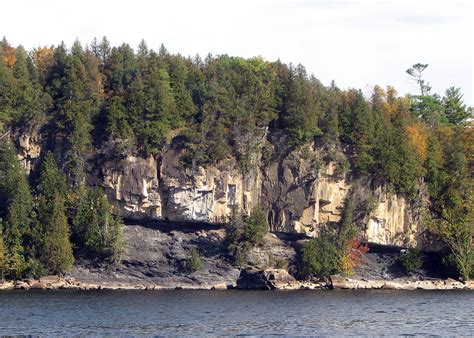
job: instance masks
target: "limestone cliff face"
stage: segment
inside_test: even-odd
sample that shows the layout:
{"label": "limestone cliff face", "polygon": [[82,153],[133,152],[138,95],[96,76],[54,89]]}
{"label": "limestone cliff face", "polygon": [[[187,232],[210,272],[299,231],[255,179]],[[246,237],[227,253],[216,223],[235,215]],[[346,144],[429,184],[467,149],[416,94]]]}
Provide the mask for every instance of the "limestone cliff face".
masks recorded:
{"label": "limestone cliff face", "polygon": [[[317,235],[322,224],[339,221],[345,200],[351,188],[360,190],[358,199],[371,198],[371,210],[358,220],[368,242],[404,246],[422,245],[421,230],[416,213],[404,197],[389,193],[380,187],[375,190],[362,186],[347,173],[341,172],[335,163],[322,161],[322,151],[314,145],[298,151],[289,151],[281,140],[272,140],[273,148],[271,157],[263,161],[258,156],[252,159],[250,169],[243,173],[235,159],[228,159],[216,165],[184,167],[180,160],[180,149],[170,148],[158,159],[151,156],[147,158],[129,155],[117,159],[108,148],[98,152],[94,163],[89,166],[88,184],[103,186],[115,211],[123,217],[140,220],[144,219],[165,220],[180,222],[199,222],[222,223],[228,220],[234,208],[238,208],[247,215],[257,204],[265,211],[272,231],[303,233],[312,236]],[[29,173],[37,168],[41,152],[41,140],[38,133],[31,132],[16,136],[19,160]]]}
{"label": "limestone cliff face", "polygon": [[164,154],[161,162],[156,161],[153,157],[146,158],[128,157],[118,166],[112,162],[108,162],[102,169],[103,177],[102,184],[111,203],[115,206],[118,213],[125,217],[135,219],[154,219],[174,221],[194,221],[216,223],[224,223],[236,205],[247,214],[258,200],[259,192],[259,173],[255,170],[245,175],[238,169],[234,162],[231,162],[217,166],[186,168],[180,164],[179,153],[173,149]]}
{"label": "limestone cliff face", "polygon": [[33,169],[35,161],[40,157],[41,151],[41,141],[38,133],[34,132],[27,133],[23,133],[17,137],[18,154],[17,155],[23,168],[25,169],[27,173],[30,173]]}
{"label": "limestone cliff face", "polygon": [[253,206],[257,204],[260,193],[260,175],[258,170],[254,169],[244,174],[233,160],[217,165],[212,165],[207,167],[195,166],[191,168],[184,168],[180,161],[180,153],[175,150],[169,150],[163,157],[162,165],[159,169],[160,173],[160,188],[163,204],[161,219],[173,221],[202,221],[214,223],[224,223],[232,213],[233,208],[237,207],[245,213],[249,213]]}
{"label": "limestone cliff face", "polygon": [[[158,162],[154,157],[144,158],[129,156],[120,162],[108,162],[102,166],[103,179],[101,183],[104,187],[110,201],[122,216],[134,219],[154,219],[174,221],[222,223],[228,219],[236,205],[247,215],[252,208],[258,205],[265,211],[272,231],[305,233],[311,236],[317,235],[321,224],[338,221],[346,198],[351,187],[360,188],[348,174],[337,173],[335,163],[323,164],[317,160],[318,150],[313,148],[304,152],[290,152],[277,155],[265,166],[256,158],[249,171],[243,173],[233,158],[216,165],[186,168],[180,163],[180,152],[174,149],[166,151]],[[419,228],[409,204],[403,197],[388,193],[382,188],[372,191],[364,187],[361,195],[372,196],[372,209],[363,217],[361,226],[368,241],[381,244],[402,245],[417,245]]]}
{"label": "limestone cliff face", "polygon": [[114,161],[110,161],[105,163],[102,168],[103,180],[101,184],[104,188],[110,202],[121,216],[133,219],[160,219],[162,214],[161,209],[162,204],[161,197],[159,190],[159,182],[157,173],[158,163],[154,157],[142,158],[133,156],[129,156],[118,163]]}
{"label": "limestone cliff face", "polygon": [[399,196],[385,192],[379,189],[375,193],[377,200],[375,210],[369,216],[366,228],[366,236],[368,241],[381,244],[403,245],[414,246],[421,241],[421,228],[415,216],[414,211],[410,208],[409,204],[404,197]]}

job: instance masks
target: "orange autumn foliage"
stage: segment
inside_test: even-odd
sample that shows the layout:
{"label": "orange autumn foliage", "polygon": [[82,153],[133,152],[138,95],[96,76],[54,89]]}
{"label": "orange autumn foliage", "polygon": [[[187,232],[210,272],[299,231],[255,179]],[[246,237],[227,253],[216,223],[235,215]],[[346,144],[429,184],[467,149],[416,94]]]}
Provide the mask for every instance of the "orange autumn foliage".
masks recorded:
{"label": "orange autumn foliage", "polygon": [[385,90],[379,86],[375,86],[373,90],[372,98],[372,102],[381,113],[385,116],[392,118],[401,110],[408,110],[411,104],[411,102],[408,98],[404,97],[398,97],[398,93],[393,87],[389,86]]}
{"label": "orange autumn foliage", "polygon": [[416,123],[406,127],[406,133],[409,141],[412,147],[416,154],[420,159],[421,161],[425,161],[427,157],[428,141],[429,136],[429,132],[424,124],[420,122],[416,122]]}
{"label": "orange autumn foliage", "polygon": [[363,244],[355,237],[345,243],[344,251],[340,261],[340,268],[343,274],[351,274],[354,269],[366,263],[364,256],[369,250],[368,246],[367,244]]}
{"label": "orange autumn foliage", "polygon": [[6,66],[11,68],[12,67],[15,65],[16,61],[15,48],[14,48],[7,45],[3,47],[3,60]]}
{"label": "orange autumn foliage", "polygon": [[35,64],[37,67],[40,73],[44,73],[50,68],[53,63],[53,49],[48,47],[40,47],[33,50],[33,57]]}
{"label": "orange autumn foliage", "polygon": [[465,149],[467,159],[469,163],[469,168],[470,174],[474,176],[474,122],[471,122],[470,125],[465,128],[464,127],[463,136],[463,141]]}

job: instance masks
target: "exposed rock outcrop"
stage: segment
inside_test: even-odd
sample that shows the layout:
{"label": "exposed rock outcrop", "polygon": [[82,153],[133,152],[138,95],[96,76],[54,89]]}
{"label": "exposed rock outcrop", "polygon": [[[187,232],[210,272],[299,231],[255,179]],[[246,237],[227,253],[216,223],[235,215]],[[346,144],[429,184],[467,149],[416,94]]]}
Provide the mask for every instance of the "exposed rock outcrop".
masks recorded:
{"label": "exposed rock outcrop", "polygon": [[371,214],[367,222],[366,237],[368,241],[373,243],[406,246],[414,246],[418,243],[421,229],[415,218],[413,211],[404,197],[388,193],[379,189],[375,193],[377,200],[375,209]]}
{"label": "exposed rock outcrop", "polygon": [[162,205],[158,176],[158,163],[154,157],[143,158],[132,156],[127,156],[124,160],[118,161],[108,161],[102,167],[103,180],[101,183],[104,188],[110,202],[121,216],[133,219],[161,219],[162,215],[161,205]]}
{"label": "exposed rock outcrop", "polygon": [[451,279],[445,279],[447,280],[439,279],[415,280],[400,279],[390,280],[375,280],[357,279],[345,277],[338,275],[333,275],[331,278],[331,284],[334,289],[374,289],[397,290],[460,290],[462,289],[467,290],[472,290],[472,283],[464,283]]}
{"label": "exposed rock outcrop", "polygon": [[[216,165],[184,167],[181,162],[179,149],[172,148],[163,153],[159,161],[153,157],[144,158],[129,156],[118,162],[114,160],[101,164],[102,181],[97,183],[103,185],[110,201],[122,216],[132,219],[145,219],[166,220],[180,222],[204,222],[218,224],[227,221],[235,207],[239,207],[241,211],[248,214],[257,204],[265,210],[272,231],[302,233],[311,236],[317,235],[321,224],[339,221],[346,196],[355,182],[348,173],[337,172],[337,165],[333,162],[322,165],[320,151],[315,147],[308,147],[303,150],[291,152],[284,148],[280,149],[266,166],[255,157],[249,170],[244,172],[232,157]],[[365,187],[365,195],[372,195],[375,202],[373,209],[365,218],[362,227],[369,242],[405,246],[417,246],[419,228],[412,209],[404,197],[389,193],[380,188],[374,191]]]}
{"label": "exposed rock outcrop", "polygon": [[295,278],[290,275],[286,270],[282,269],[269,269],[265,270],[247,269],[242,270],[239,278],[237,281],[237,289],[269,290],[282,289],[287,287],[291,287],[298,283]]}
{"label": "exposed rock outcrop", "polygon": [[29,173],[33,170],[35,161],[40,157],[41,152],[40,135],[36,132],[32,132],[28,133],[24,133],[18,136],[18,140],[17,144],[18,148],[18,153],[17,155],[23,168],[25,168],[26,172]]}
{"label": "exposed rock outcrop", "polygon": [[[107,149],[98,152],[88,170],[88,184],[103,186],[115,212],[126,218],[141,220],[165,220],[181,222],[203,222],[219,224],[228,220],[234,208],[238,207],[241,211],[248,214],[257,204],[265,211],[272,231],[301,233],[311,236],[317,235],[321,224],[339,221],[346,196],[355,182],[348,172],[340,172],[334,162],[322,164],[323,151],[314,145],[298,151],[290,151],[281,140],[272,140],[274,150],[272,156],[263,163],[259,156],[253,157],[247,170],[243,171],[235,159],[231,158],[214,165],[185,167],[181,162],[180,148],[171,147],[159,157],[150,156],[146,158],[132,155],[116,156]],[[420,226],[413,209],[404,197],[389,193],[380,187],[373,192],[365,186],[366,194],[371,194],[375,202],[373,209],[364,219],[361,227],[364,231],[366,240],[374,243],[404,246],[420,245]],[[29,173],[37,166],[41,151],[41,140],[38,133],[31,132],[16,137],[19,150],[18,157]]]}

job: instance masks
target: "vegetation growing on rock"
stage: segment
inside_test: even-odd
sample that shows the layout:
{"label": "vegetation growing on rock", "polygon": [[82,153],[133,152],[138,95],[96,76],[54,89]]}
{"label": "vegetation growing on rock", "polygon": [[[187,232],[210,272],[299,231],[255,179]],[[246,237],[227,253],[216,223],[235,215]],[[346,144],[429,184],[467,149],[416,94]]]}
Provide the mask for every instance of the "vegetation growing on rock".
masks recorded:
{"label": "vegetation growing on rock", "polygon": [[339,223],[322,229],[318,237],[311,239],[302,246],[301,254],[302,274],[306,276],[311,275],[315,275],[326,278],[333,274],[337,274],[350,275],[357,266],[364,263],[362,255],[368,251],[367,246],[360,243],[358,239],[359,234],[354,222],[355,195],[353,189],[347,198],[342,212],[342,216]]}
{"label": "vegetation growing on rock", "polygon": [[251,248],[258,244],[262,244],[264,240],[264,236],[269,231],[269,226],[261,209],[257,207],[251,211],[250,215],[245,217],[239,213],[236,207],[230,220],[226,225],[225,230],[225,238],[224,242],[227,248],[231,253],[234,259],[241,264],[243,264],[246,255]]}
{"label": "vegetation growing on rock", "polygon": [[202,260],[198,250],[196,248],[192,248],[188,257],[186,260],[186,267],[190,272],[194,272],[200,269],[202,265]]}
{"label": "vegetation growing on rock", "polygon": [[[127,43],[113,48],[106,38],[84,47],[77,40],[69,49],[64,43],[27,52],[23,47],[12,47],[5,38],[0,43],[0,216],[3,226],[1,235],[4,248],[4,276],[17,278],[33,273],[40,261],[52,271],[65,271],[70,264],[70,241],[80,253],[105,258],[117,257],[122,244],[120,220],[113,216],[107,201],[99,189],[89,187],[86,177],[91,154],[107,144],[117,156],[129,153],[159,157],[167,147],[178,146],[182,149],[182,162],[189,166],[224,163],[226,159],[235,158],[243,171],[247,170],[252,156],[261,153],[270,162],[269,148],[260,144],[267,134],[280,133],[289,149],[300,149],[314,142],[326,149],[338,149],[345,154],[336,160],[339,176],[349,169],[355,177],[369,177],[374,185],[383,185],[419,204],[428,211],[424,221],[432,233],[442,240],[455,259],[460,275],[468,279],[472,272],[473,192],[474,158],[473,154],[474,130],[469,122],[473,109],[465,107],[459,88],[449,88],[443,97],[433,93],[423,74],[428,65],[418,63],[406,71],[419,85],[419,94],[399,97],[394,88],[375,87],[369,96],[356,89],[341,90],[334,84],[325,86],[302,66],[267,61],[258,57],[247,59],[225,55],[189,58],[171,54],[163,47],[158,51],[150,50],[144,41],[134,51]],[[260,241],[265,217],[255,211],[248,219],[229,222],[227,243],[229,248],[237,257]],[[20,135],[39,133],[43,141],[44,171],[48,178],[27,177],[16,157],[15,143]],[[349,241],[352,229],[343,225],[337,238],[336,247],[348,257],[355,243]],[[61,253],[62,262],[54,262],[42,251],[47,247]],[[342,270],[350,270],[351,262],[347,259],[340,262]]]}
{"label": "vegetation growing on rock", "polygon": [[408,249],[400,254],[400,259],[399,257],[400,262],[407,273],[409,273],[413,272],[422,268],[423,263],[423,259],[420,251],[415,249]]}

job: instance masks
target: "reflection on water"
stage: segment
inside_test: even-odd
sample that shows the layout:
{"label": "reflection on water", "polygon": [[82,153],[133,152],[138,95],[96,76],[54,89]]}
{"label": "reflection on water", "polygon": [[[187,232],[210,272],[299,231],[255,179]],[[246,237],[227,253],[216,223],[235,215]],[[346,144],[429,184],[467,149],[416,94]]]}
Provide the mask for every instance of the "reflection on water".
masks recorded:
{"label": "reflection on water", "polygon": [[405,334],[428,335],[474,335],[474,292],[465,291],[445,292],[411,291],[303,291],[281,292],[248,291],[39,291],[0,291],[0,335],[18,334],[41,335],[133,335],[179,334],[184,335],[229,334],[259,335],[266,334],[301,335],[382,335]]}

